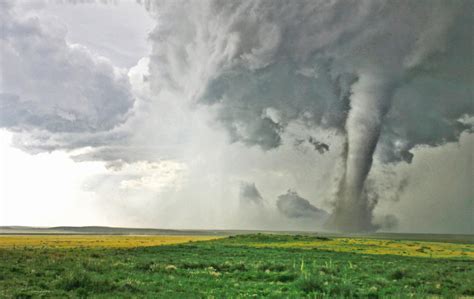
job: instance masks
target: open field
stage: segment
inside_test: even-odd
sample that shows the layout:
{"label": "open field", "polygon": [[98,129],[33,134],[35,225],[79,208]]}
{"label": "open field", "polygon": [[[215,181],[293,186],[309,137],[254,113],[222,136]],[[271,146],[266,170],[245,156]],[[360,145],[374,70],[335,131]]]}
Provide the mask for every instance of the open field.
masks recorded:
{"label": "open field", "polygon": [[[474,244],[469,244],[400,240],[338,237],[332,238],[327,237],[264,235],[243,235],[236,239],[233,236],[222,242],[228,245],[239,246],[249,246],[259,248],[271,247],[276,248],[291,248],[314,249],[341,252],[347,252],[367,254],[385,254],[437,258],[461,258],[474,259]],[[195,235],[191,236],[177,235],[126,236],[116,235],[10,235],[0,235],[0,248],[21,248],[30,247],[53,248],[128,248],[167,245],[198,241],[204,241],[222,238],[222,236],[201,236]]]}
{"label": "open field", "polygon": [[345,237],[365,239],[401,240],[420,241],[445,242],[452,243],[461,243],[474,244],[474,235],[450,234],[405,233],[391,233],[383,232],[355,234],[326,233],[320,232],[316,233],[307,231],[282,231],[242,230],[195,230],[143,228],[103,227],[105,226],[85,226],[77,227],[71,226],[49,227],[8,226],[0,226],[0,235],[96,235],[136,235],[140,236],[151,235],[156,235],[161,236],[165,235],[204,236],[221,236],[242,235],[262,233],[269,234],[298,235],[315,236],[321,236],[333,238],[341,238]]}
{"label": "open field", "polygon": [[161,236],[130,236],[108,235],[44,235],[46,236],[35,235],[31,236],[21,235],[14,236],[14,235],[0,236],[0,248],[10,248],[14,247],[21,248],[30,247],[53,248],[81,248],[85,247],[90,248],[125,248],[142,247],[166,245],[176,244],[197,241],[202,241],[214,239],[217,237],[203,236],[169,236],[165,235]]}
{"label": "open field", "polygon": [[296,298],[303,297],[369,297],[373,298],[392,296],[414,297],[445,296],[474,296],[472,282],[474,278],[474,244],[358,238],[335,238],[320,236],[251,234],[227,237],[210,240],[210,236],[82,236],[78,235],[30,236],[0,236],[0,298],[82,297],[113,298],[146,297],[187,298],[191,297],[218,298],[263,296]]}
{"label": "open field", "polygon": [[441,258],[459,258],[474,259],[474,245],[470,244],[418,241],[361,238],[335,237],[337,238],[322,237],[292,236],[294,237],[282,236],[258,236],[250,235],[248,236],[242,236],[235,241],[232,237],[228,240],[223,241],[229,244],[244,245],[260,248],[270,247],[275,248],[295,248],[325,250],[329,251],[368,254],[409,256],[418,257]]}

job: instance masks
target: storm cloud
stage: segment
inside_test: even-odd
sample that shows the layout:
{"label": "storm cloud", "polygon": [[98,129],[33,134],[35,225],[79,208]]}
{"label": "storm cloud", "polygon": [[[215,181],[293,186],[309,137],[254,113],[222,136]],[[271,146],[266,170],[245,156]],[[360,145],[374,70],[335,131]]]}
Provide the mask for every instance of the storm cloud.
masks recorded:
{"label": "storm cloud", "polygon": [[251,203],[259,205],[263,205],[263,199],[260,193],[255,185],[255,183],[241,182],[240,187],[239,197],[242,203],[245,204]]}
{"label": "storm cloud", "polygon": [[[32,154],[59,151],[80,165],[89,160],[100,166],[86,191],[94,194],[111,219],[123,219],[125,225],[158,226],[293,229],[321,229],[325,220],[327,229],[342,231],[404,230],[431,229],[438,231],[473,231],[466,205],[473,193],[469,179],[469,151],[472,147],[474,76],[472,31],[474,18],[474,2],[466,0],[377,1],[365,0],[306,1],[268,0],[225,1],[221,0],[181,0],[139,1],[133,13],[125,7],[103,14],[110,6],[119,6],[120,1],[85,1],[57,1],[67,7],[49,6],[51,2],[2,1],[0,5],[1,26],[0,135],[7,130],[12,146]],[[147,31],[124,38],[123,20],[145,17],[146,9],[154,26],[144,47]],[[423,170],[428,159],[438,159],[439,169]],[[429,190],[441,186],[454,195],[438,192],[429,196]],[[94,26],[107,27],[102,33],[94,32]],[[425,154],[439,149],[439,157]],[[455,178],[455,182],[442,177],[444,173]],[[455,188],[441,185],[448,180]],[[144,40],[142,45],[134,47],[138,39]],[[105,17],[121,13],[119,18]],[[440,209],[432,208],[431,199]],[[68,23],[73,15],[81,16]]]}
{"label": "storm cloud", "polygon": [[227,131],[232,141],[269,150],[281,147],[285,130],[292,122],[304,123],[309,128],[319,127],[344,136],[346,146],[341,155],[344,167],[336,198],[331,222],[332,228],[340,230],[369,231],[376,228],[372,223],[373,205],[364,186],[376,155],[383,162],[411,161],[413,157],[410,149],[420,145],[438,145],[457,140],[463,131],[472,130],[472,126],[461,121],[464,115],[472,115],[474,108],[471,103],[473,90],[472,41],[468,28],[472,27],[474,7],[472,1],[330,1],[261,1],[234,2],[216,1],[147,2],[147,6],[159,23],[150,38],[154,42],[150,65],[152,84],[157,91],[166,87],[182,91],[189,101],[211,106],[216,112],[216,118]]}
{"label": "storm cloud", "polygon": [[[126,72],[116,68],[107,59],[91,53],[86,47],[75,44],[69,44],[66,40],[67,29],[60,24],[47,19],[40,19],[28,9],[20,8],[12,1],[2,1],[1,22],[2,29],[0,50],[2,57],[2,74],[0,84],[0,127],[21,133],[15,138],[17,146],[32,152],[76,148],[103,144],[105,135],[125,122],[129,116],[135,101]],[[114,133],[116,139],[121,134]],[[113,136],[105,139],[113,140]]]}
{"label": "storm cloud", "polygon": [[308,200],[303,198],[299,196],[297,192],[292,190],[288,190],[286,194],[280,195],[276,203],[278,210],[284,215],[289,218],[312,218],[317,220],[322,221],[326,220],[328,213],[325,211],[314,206]]}

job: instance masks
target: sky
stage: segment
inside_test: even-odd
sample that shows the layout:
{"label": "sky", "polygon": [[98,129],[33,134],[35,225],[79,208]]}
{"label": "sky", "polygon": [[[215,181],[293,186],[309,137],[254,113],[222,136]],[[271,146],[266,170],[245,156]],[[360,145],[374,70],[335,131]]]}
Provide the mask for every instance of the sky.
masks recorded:
{"label": "sky", "polygon": [[474,151],[474,69],[472,28],[474,9],[472,1],[297,1],[269,0],[221,1],[132,1],[52,0],[12,1],[1,1],[0,90],[0,225],[50,226],[71,225],[94,225],[189,229],[256,229],[365,232],[474,233],[473,155]]}

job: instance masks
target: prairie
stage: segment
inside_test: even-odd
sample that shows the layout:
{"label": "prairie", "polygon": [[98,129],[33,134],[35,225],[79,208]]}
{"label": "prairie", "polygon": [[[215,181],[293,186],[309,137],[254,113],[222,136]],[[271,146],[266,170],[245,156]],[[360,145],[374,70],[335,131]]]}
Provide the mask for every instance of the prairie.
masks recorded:
{"label": "prairie", "polygon": [[240,237],[239,241],[233,243],[232,239],[225,241],[232,244],[237,244],[251,246],[261,248],[265,247],[284,248],[296,248],[325,250],[339,252],[346,252],[366,254],[389,255],[410,256],[436,258],[461,258],[474,259],[474,244],[469,244],[435,242],[408,240],[396,240],[378,239],[362,238],[358,237],[354,238],[349,238],[345,237],[339,238],[317,237],[314,238],[303,236],[284,237],[280,239],[278,236],[273,236],[266,239],[261,236],[257,237],[251,235]]}
{"label": "prairie", "polygon": [[362,238],[269,234],[252,234],[217,238],[206,236],[73,236],[68,235],[48,236],[0,236],[0,298],[75,298],[79,297],[106,298],[238,298],[253,297],[290,298],[320,298],[449,297],[474,296],[474,259],[472,255],[474,245],[470,243],[431,242],[412,240],[394,240]]}
{"label": "prairie", "polygon": [[100,247],[107,248],[124,248],[141,247],[165,245],[176,244],[195,241],[199,241],[215,239],[217,237],[205,236],[180,236],[182,235],[138,236],[108,235],[29,235],[15,235],[11,236],[0,236],[0,248],[25,247],[61,248],[96,248]]}

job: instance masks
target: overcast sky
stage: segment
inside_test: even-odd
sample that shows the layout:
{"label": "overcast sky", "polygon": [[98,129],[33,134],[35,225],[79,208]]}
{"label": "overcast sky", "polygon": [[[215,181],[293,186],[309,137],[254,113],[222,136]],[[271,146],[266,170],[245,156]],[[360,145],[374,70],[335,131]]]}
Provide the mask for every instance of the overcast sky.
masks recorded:
{"label": "overcast sky", "polygon": [[474,5],[472,1],[278,1],[255,0],[241,1],[6,1],[0,3],[1,32],[0,61],[0,225],[56,226],[61,225],[98,225],[165,228],[236,228],[245,229],[383,231],[444,233],[474,233],[473,155],[474,151],[474,65],[472,36]]}

